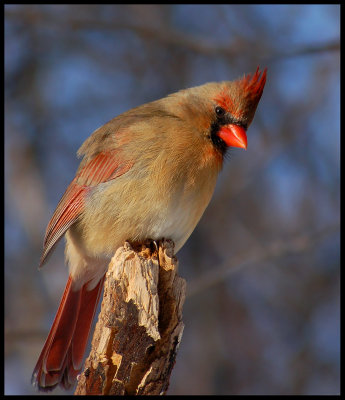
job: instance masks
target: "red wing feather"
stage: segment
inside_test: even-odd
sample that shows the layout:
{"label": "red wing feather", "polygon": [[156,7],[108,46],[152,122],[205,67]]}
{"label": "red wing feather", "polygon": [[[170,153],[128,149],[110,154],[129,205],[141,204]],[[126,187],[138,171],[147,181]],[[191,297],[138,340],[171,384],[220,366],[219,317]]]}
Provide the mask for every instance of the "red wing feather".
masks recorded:
{"label": "red wing feather", "polygon": [[123,174],[119,171],[123,170],[123,166],[120,162],[116,157],[116,151],[109,152],[102,152],[98,154],[85,165],[76,176],[78,184],[85,186],[93,186],[99,183],[107,181],[116,177]]}
{"label": "red wing feather", "polygon": [[47,227],[44,243],[44,247],[40,263],[40,267],[42,267],[48,255],[61,237],[76,220],[84,209],[84,196],[87,188],[79,185],[75,183],[76,177],[71,183],[64,194],[59,203]]}
{"label": "red wing feather", "polygon": [[120,176],[126,172],[131,168],[132,163],[122,163],[119,159],[117,150],[99,153],[88,161],[78,172],[76,176],[67,189],[60,201],[48,225],[44,241],[44,248],[39,266],[42,267],[48,255],[63,235],[78,218],[84,210],[85,197],[90,188],[100,183],[108,181]]}

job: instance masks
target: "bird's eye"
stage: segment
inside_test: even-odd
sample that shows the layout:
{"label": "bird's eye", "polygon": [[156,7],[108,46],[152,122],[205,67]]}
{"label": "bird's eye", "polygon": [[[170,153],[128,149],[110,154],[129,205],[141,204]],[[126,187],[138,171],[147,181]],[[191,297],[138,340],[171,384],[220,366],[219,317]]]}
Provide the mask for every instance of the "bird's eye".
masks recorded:
{"label": "bird's eye", "polygon": [[222,107],[218,106],[215,109],[215,110],[217,117],[221,118],[222,117],[224,116],[226,112]]}

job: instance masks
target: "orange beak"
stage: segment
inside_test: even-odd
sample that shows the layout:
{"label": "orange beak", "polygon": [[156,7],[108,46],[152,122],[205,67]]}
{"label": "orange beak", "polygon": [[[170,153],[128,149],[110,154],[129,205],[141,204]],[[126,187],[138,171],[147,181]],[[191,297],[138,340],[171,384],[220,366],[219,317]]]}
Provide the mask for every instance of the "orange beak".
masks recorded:
{"label": "orange beak", "polygon": [[237,147],[247,149],[247,137],[245,129],[242,127],[234,124],[230,124],[225,126],[224,126],[219,130],[218,135],[226,144],[227,146],[232,147]]}

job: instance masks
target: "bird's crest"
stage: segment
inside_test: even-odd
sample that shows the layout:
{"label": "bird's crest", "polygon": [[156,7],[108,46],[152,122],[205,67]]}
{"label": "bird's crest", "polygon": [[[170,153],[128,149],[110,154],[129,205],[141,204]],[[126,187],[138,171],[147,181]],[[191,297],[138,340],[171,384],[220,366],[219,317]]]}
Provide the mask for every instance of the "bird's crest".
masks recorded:
{"label": "bird's crest", "polygon": [[251,74],[246,75],[241,79],[238,80],[238,84],[241,88],[245,97],[247,98],[247,101],[258,103],[262,95],[263,91],[266,81],[266,76],[267,68],[263,71],[262,76],[258,66],[255,73],[252,77]]}
{"label": "bird's crest", "polygon": [[249,74],[231,83],[230,90],[228,85],[225,85],[224,88],[218,96],[214,99],[217,103],[228,111],[236,118],[241,119],[246,116],[251,120],[260,99],[261,98],[266,81],[266,76],[267,68],[261,73],[258,66],[256,71],[253,75]]}

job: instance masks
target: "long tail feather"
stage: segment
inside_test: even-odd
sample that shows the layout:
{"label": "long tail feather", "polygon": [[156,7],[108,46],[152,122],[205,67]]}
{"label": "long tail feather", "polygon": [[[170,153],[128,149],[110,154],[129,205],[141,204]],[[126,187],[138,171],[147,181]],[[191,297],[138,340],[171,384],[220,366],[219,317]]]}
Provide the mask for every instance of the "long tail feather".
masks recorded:
{"label": "long tail feather", "polygon": [[91,290],[87,290],[87,283],[78,291],[72,291],[72,279],[70,275],[51,329],[34,370],[32,377],[32,383],[42,391],[51,390],[59,384],[66,389],[70,389],[82,367],[82,362],[89,335],[92,322],[103,286],[104,276],[100,281],[95,288]]}

